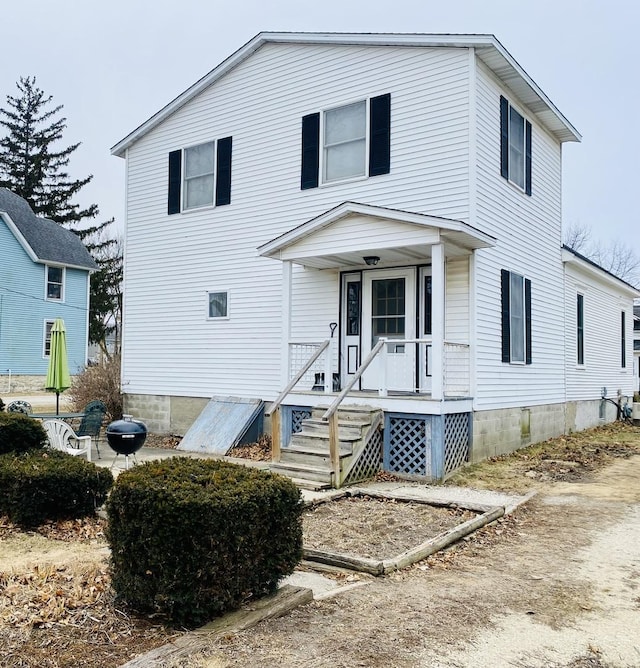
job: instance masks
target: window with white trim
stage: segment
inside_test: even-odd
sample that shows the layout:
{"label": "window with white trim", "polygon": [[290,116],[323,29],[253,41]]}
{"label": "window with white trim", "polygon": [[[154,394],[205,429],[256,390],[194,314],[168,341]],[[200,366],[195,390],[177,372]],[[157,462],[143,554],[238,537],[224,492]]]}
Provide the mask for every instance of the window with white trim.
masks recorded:
{"label": "window with white trim", "polygon": [[532,191],[531,175],[532,169],[532,127],[530,122],[525,119],[523,115],[510,104],[506,98],[500,97],[501,163],[501,175],[506,179],[524,191],[527,195],[531,195]]}
{"label": "window with white trim", "polygon": [[227,137],[172,151],[168,155],[168,187],[167,210],[168,215],[205,207],[227,205],[231,203],[231,181],[232,137]]}
{"label": "window with white trim", "polygon": [[46,300],[62,301],[64,297],[64,281],[65,271],[63,267],[56,267],[47,265],[45,269],[46,283]]}
{"label": "window with white trim", "polygon": [[228,293],[225,291],[219,291],[215,292],[207,292],[208,300],[208,318],[211,319],[228,318]]}
{"label": "window with white trim", "polygon": [[51,331],[54,324],[54,320],[46,320],[44,324],[44,330],[43,353],[43,357],[50,357],[51,341]]}
{"label": "window with white trim", "polygon": [[366,115],[367,101],[363,101],[332,109],[323,113],[323,182],[327,182],[365,175],[366,169],[367,119]]}
{"label": "window with white trim", "polygon": [[576,301],[577,313],[576,312],[577,320],[576,334],[577,340],[576,342],[577,346],[577,364],[581,366],[585,364],[584,345],[584,296],[578,292]]}
{"label": "window with white trim", "polygon": [[301,153],[301,189],[308,189],[353,178],[382,175],[390,173],[391,109],[391,95],[387,94],[352,102],[307,115],[302,118]]}
{"label": "window with white trim", "polygon": [[501,270],[501,297],[502,361],[506,363],[531,365],[532,361],[531,295],[531,281],[523,276],[514,272]]}
{"label": "window with white trim", "polygon": [[183,201],[183,209],[187,209],[214,205],[214,173],[215,143],[213,141],[184,149]]}
{"label": "window with white trim", "polygon": [[621,310],[621,368],[625,369],[627,365],[626,360],[626,312]]}

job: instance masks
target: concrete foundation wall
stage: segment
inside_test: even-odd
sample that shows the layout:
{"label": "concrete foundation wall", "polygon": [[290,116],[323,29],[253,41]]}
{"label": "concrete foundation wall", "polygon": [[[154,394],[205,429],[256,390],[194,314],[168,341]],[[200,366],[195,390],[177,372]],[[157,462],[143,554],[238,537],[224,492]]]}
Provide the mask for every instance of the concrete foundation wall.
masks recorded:
{"label": "concrete foundation wall", "polygon": [[[124,413],[129,414],[145,423],[149,432],[159,434],[173,434],[183,436],[188,430],[210,400],[211,398],[167,396],[139,394],[125,394],[123,398],[124,402]],[[265,433],[270,433],[270,419],[265,419],[264,427]]]}
{"label": "concrete foundation wall", "polygon": [[470,461],[477,462],[490,457],[505,454],[526,446],[568,433],[579,431],[616,420],[616,406],[607,401],[604,407],[604,419],[601,418],[601,400],[593,400],[517,408],[502,409],[476,412],[473,416],[473,431]]}
{"label": "concrete foundation wall", "polygon": [[46,376],[36,375],[16,375],[0,374],[0,395],[12,393],[22,393],[26,394],[44,391],[45,388]]}

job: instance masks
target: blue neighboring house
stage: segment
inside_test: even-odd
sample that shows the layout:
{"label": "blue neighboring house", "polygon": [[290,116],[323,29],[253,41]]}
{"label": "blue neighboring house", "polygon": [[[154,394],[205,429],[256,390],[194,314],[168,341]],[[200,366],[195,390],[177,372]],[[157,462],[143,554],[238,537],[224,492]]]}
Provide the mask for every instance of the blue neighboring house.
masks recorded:
{"label": "blue neighboring house", "polygon": [[25,385],[19,381],[19,377],[43,377],[47,374],[51,326],[56,318],[62,318],[66,325],[68,358],[71,374],[78,373],[86,363],[88,343],[89,308],[89,275],[98,267],[78,237],[55,222],[35,215],[26,200],[4,188],[0,188],[0,375],[14,378],[14,386],[36,388],[35,378]]}

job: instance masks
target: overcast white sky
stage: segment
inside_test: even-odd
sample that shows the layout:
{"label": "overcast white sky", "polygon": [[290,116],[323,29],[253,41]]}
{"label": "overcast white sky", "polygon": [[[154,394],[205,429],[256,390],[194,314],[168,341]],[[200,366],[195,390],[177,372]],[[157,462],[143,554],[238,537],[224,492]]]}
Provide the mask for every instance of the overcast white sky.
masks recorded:
{"label": "overcast white sky", "polygon": [[107,0],[3,0],[0,13],[0,105],[4,107],[7,94],[16,95],[15,83],[20,76],[36,76],[39,87],[63,104],[68,123],[65,144],[82,141],[69,166],[75,178],[93,174],[94,178],[79,197],[80,204],[98,203],[102,218],[124,219],[124,160],[111,156],[109,148],[261,30],[308,31],[463,33],[493,33],[584,137],[581,144],[565,144],[563,178],[564,224],[588,224],[601,241],[624,240],[640,255],[640,224],[638,211],[640,136],[635,125],[640,103],[640,84],[636,39],[640,25],[640,3],[635,0],[535,0],[531,3],[502,0],[328,0],[313,3],[296,0],[243,0],[225,3],[205,0]]}

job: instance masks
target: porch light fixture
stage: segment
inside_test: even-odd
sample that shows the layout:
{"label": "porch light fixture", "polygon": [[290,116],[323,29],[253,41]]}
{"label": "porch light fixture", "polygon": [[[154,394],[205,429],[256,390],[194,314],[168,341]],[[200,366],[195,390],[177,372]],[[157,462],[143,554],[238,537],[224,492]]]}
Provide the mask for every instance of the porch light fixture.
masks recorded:
{"label": "porch light fixture", "polygon": [[381,259],[377,256],[364,256],[363,259],[366,264],[366,265],[373,266],[377,265],[380,260]]}

